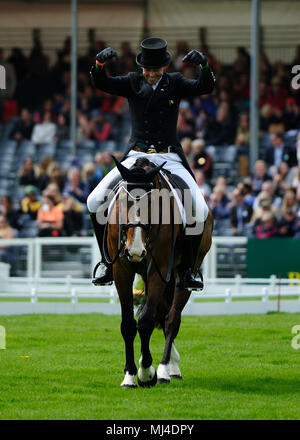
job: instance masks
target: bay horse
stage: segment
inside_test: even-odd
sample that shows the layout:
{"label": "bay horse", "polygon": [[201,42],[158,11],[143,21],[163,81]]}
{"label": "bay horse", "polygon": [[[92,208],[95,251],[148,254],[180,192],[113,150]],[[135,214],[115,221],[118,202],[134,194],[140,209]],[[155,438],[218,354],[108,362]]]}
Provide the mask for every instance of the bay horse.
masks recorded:
{"label": "bay horse", "polygon": [[[150,214],[153,210],[155,190],[163,190],[170,192],[166,176],[163,177],[162,165],[156,166],[144,157],[137,160],[129,170],[114,158],[122,179],[119,183],[114,202],[109,212],[104,239],[104,256],[107,262],[113,263],[113,276],[121,307],[121,331],[125,344],[126,361],[124,371],[125,377],[120,387],[134,389],[137,385],[135,381],[136,374],[139,386],[150,387],[163,382],[169,383],[172,378],[182,379],[179,363],[180,357],[175,347],[174,342],[179,330],[181,319],[181,313],[191,294],[188,289],[180,290],[176,287],[177,268],[182,256],[180,251],[183,231],[182,222],[174,222],[180,216],[178,206],[174,198],[170,196],[170,222],[162,222],[162,199],[158,196],[158,214],[159,220],[154,222]],[[162,359],[156,371],[152,364],[152,358],[149,346],[151,336],[155,327],[162,328],[165,338],[165,345]],[[200,266],[211,245],[213,218],[210,210],[204,226],[195,272]],[[138,323],[134,318],[133,282],[136,274],[140,274],[144,280],[145,290],[145,302],[138,314]],[[134,340],[138,331],[141,342],[141,352],[138,371],[134,359]],[[122,221],[111,221],[112,217],[119,220],[122,216]]]}

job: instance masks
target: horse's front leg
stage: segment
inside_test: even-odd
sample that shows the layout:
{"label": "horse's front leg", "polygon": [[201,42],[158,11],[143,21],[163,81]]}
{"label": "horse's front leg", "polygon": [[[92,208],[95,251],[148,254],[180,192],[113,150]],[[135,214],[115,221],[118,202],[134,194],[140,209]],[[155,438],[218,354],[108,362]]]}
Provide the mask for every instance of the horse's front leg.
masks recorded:
{"label": "horse's front leg", "polygon": [[116,267],[114,267],[114,278],[120,301],[122,318],[121,323],[121,331],[125,344],[125,350],[126,362],[124,370],[125,377],[120,386],[124,388],[133,388],[137,387],[135,380],[135,377],[137,373],[137,368],[134,359],[134,341],[137,331],[137,326],[134,316],[132,288],[134,278],[134,274],[128,273],[127,271],[119,270],[116,262]]}
{"label": "horse's front leg", "polygon": [[180,359],[179,355],[175,347],[174,342],[179,330],[181,321],[181,313],[189,298],[191,292],[187,290],[176,290],[174,296],[171,308],[166,318],[164,330],[165,338],[165,346],[162,360],[157,369],[158,383],[169,383],[172,378],[182,378],[178,364]]}
{"label": "horse's front leg", "polygon": [[148,387],[155,386],[157,382],[157,375],[155,369],[152,365],[152,357],[150,351],[150,339],[154,329],[155,328],[156,316],[158,304],[162,297],[164,289],[164,285],[158,278],[156,274],[153,274],[149,280],[148,295],[147,300],[140,314],[138,322],[138,330],[141,341],[141,356],[139,361],[138,380],[139,385],[143,387]]}

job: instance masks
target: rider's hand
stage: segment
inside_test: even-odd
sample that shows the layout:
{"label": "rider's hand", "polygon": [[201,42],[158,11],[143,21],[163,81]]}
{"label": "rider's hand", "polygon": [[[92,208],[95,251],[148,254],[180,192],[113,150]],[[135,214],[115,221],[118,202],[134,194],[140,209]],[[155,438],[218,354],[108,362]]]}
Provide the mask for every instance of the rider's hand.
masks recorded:
{"label": "rider's hand", "polygon": [[206,56],[202,53],[197,51],[198,50],[192,50],[182,59],[182,63],[183,62],[189,61],[197,65],[200,65],[202,68],[207,66],[207,60]]}
{"label": "rider's hand", "polygon": [[118,57],[117,52],[113,49],[109,47],[108,47],[96,55],[96,66],[100,66],[99,67],[103,66],[106,62],[108,60],[114,57]]}

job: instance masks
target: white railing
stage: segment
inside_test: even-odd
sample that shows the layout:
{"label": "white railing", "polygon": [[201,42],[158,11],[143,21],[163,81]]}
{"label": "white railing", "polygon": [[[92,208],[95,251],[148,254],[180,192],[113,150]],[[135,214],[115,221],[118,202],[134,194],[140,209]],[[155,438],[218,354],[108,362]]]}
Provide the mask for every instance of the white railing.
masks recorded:
{"label": "white railing", "polygon": [[[114,286],[93,287],[89,278],[73,276],[66,270],[63,276],[47,277],[43,276],[45,262],[43,260],[43,247],[56,246],[81,245],[89,247],[91,254],[91,269],[99,257],[96,240],[92,237],[84,238],[48,238],[1,240],[1,245],[27,247],[26,277],[9,277],[9,266],[0,263],[0,315],[7,314],[42,313],[85,313],[98,312],[111,314],[120,312],[120,307],[117,292]],[[232,278],[217,278],[217,256],[218,244],[224,245],[233,244],[245,246],[248,238],[242,237],[214,237],[212,247],[205,260],[204,268],[205,289],[202,293],[192,292],[190,299],[184,310],[184,314],[221,314],[244,313],[263,313],[275,311],[300,312],[300,280],[278,279],[274,274],[269,278],[242,278],[239,274]],[[64,271],[64,262],[60,271]]]}

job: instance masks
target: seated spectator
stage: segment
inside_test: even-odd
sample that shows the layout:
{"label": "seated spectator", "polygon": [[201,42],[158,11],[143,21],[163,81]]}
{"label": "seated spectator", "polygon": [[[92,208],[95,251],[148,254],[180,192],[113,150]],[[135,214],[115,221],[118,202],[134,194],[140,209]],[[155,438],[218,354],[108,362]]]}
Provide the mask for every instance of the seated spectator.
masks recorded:
{"label": "seated spectator", "polygon": [[255,228],[255,237],[261,239],[265,239],[275,237],[279,236],[278,235],[278,229],[276,225],[276,220],[272,214],[271,212],[266,212],[262,215],[261,222]]}
{"label": "seated spectator", "polygon": [[283,113],[283,119],[286,131],[295,129],[299,129],[300,125],[300,109],[296,102],[295,98],[291,97],[290,97],[286,99],[285,103],[285,107]]}
{"label": "seated spectator", "polygon": [[55,206],[55,202],[54,198],[46,193],[43,198],[43,203],[37,214],[37,225],[39,229],[39,237],[45,237],[49,236],[56,237],[62,235],[64,215],[62,210],[59,207]]}
{"label": "seated spectator", "polygon": [[190,109],[190,105],[188,101],[183,100],[180,104],[177,125],[177,132],[179,140],[181,140],[186,137],[194,138],[195,134],[195,123],[193,115]]}
{"label": "seated spectator", "polygon": [[43,143],[50,143],[54,141],[54,139],[56,131],[56,126],[57,125],[52,122],[52,116],[50,111],[45,111],[44,113],[43,120],[42,122],[35,125],[33,129],[31,141],[37,146],[38,146]]}
{"label": "seated spectator", "polygon": [[41,207],[41,203],[37,198],[37,192],[38,192],[36,187],[32,185],[28,185],[25,189],[25,197],[21,202],[21,210],[23,214],[28,214],[31,218],[32,219],[36,219],[38,211]]}
{"label": "seated spectator", "polygon": [[44,156],[41,161],[38,168],[39,168],[37,183],[37,187],[38,187],[40,191],[43,191],[46,187],[50,181],[49,175],[48,175],[47,171],[49,166],[52,162],[52,158],[48,156]]}
{"label": "seated spectator", "polygon": [[[271,180],[266,180],[268,181],[263,182],[261,190],[262,193],[266,193],[270,196],[271,204],[275,209],[277,213],[278,212],[279,212],[282,202],[282,198],[275,194],[275,190],[276,188],[274,184]],[[258,208],[261,197],[260,194],[255,198],[253,205],[253,209],[255,210]]]}
{"label": "seated spectator", "polygon": [[266,192],[261,192],[258,197],[258,206],[254,211],[251,219],[251,223],[255,226],[259,223],[260,223],[262,217],[265,212],[271,212],[272,215],[276,218],[278,214],[278,212],[276,208],[272,205],[272,199],[270,194]]}
{"label": "seated spectator", "polygon": [[62,140],[66,140],[70,139],[70,132],[69,119],[67,115],[61,112],[58,116],[55,135],[54,138],[54,142],[58,142]]}
{"label": "seated spectator", "polygon": [[74,236],[79,235],[80,231],[83,226],[83,209],[82,205],[78,202],[69,193],[65,192],[62,195],[62,201],[60,205],[60,209],[62,209],[64,215],[64,219],[63,228],[67,236]]}
{"label": "seated spectator", "polygon": [[214,187],[213,192],[210,196],[210,207],[211,207],[214,219],[219,220],[225,219],[229,218],[230,212],[230,200],[227,195],[226,193],[226,189],[222,186],[219,185]]}
{"label": "seated spectator", "polygon": [[85,188],[85,186],[81,178],[81,174],[80,170],[75,168],[76,169],[71,169],[68,174],[68,181],[65,186],[63,192],[67,192],[68,193],[72,196],[78,201],[82,203],[86,203],[86,196],[84,192]]}
{"label": "seated spectator", "polygon": [[230,210],[230,218],[233,236],[241,235],[245,235],[246,231],[245,229],[250,221],[252,213],[252,207],[244,201],[244,197],[243,190],[236,188],[232,194],[234,203]]}
{"label": "seated spectator", "polygon": [[[15,234],[14,229],[9,225],[7,217],[2,213],[0,213],[0,239],[9,239],[14,238]],[[3,247],[4,246],[0,246],[2,249]]]}
{"label": "seated spectator", "polygon": [[1,197],[0,204],[0,213],[6,216],[8,222],[10,226],[14,229],[20,229],[21,226],[19,221],[20,217],[20,213],[21,214],[19,209],[14,209],[14,204],[12,199],[10,195],[5,195]]}
{"label": "seated spectator", "polygon": [[54,199],[55,205],[61,208],[62,210],[62,195],[59,186],[54,182],[48,184],[43,193],[44,194],[51,195]]}
{"label": "seated spectator", "polygon": [[98,154],[97,152],[94,159],[95,163],[95,177],[100,183],[100,180],[104,177],[103,166],[104,165],[102,153],[98,152]]}
{"label": "seated spectator", "polygon": [[29,141],[31,138],[34,125],[33,118],[32,120],[32,115],[28,109],[24,107],[21,111],[20,117],[18,119],[15,123],[11,133],[11,139],[13,139],[17,141]]}
{"label": "seated spectator", "polygon": [[190,166],[192,165],[193,152],[192,149],[192,139],[188,137],[186,137],[181,140],[181,142],[182,148],[185,156]]}
{"label": "seated spectator", "polygon": [[38,181],[38,167],[34,164],[32,159],[31,157],[27,157],[24,161],[23,165],[19,171],[18,176],[19,174],[19,184],[23,186],[28,185],[32,185],[36,186]]}
{"label": "seated spectator", "polygon": [[278,168],[281,162],[283,161],[287,162],[289,167],[297,166],[297,162],[296,153],[289,147],[284,145],[283,138],[283,133],[278,132],[271,135],[271,147],[268,148],[265,154],[265,160],[269,169],[272,174],[274,174]]}
{"label": "seated spectator", "polygon": [[300,238],[300,210],[299,210],[296,218],[294,224],[293,228],[294,234],[294,238]]}
{"label": "seated spectator", "polygon": [[194,173],[196,180],[198,186],[202,192],[204,197],[206,201],[208,201],[211,194],[211,190],[210,186],[206,183],[206,179],[204,174],[202,170],[198,169],[197,168],[194,172]]}
{"label": "seated spectator", "polygon": [[253,192],[253,187],[251,178],[246,178],[239,184],[238,184],[237,188],[239,188],[242,192],[244,196],[244,202],[250,206],[253,210],[253,206],[255,199]]}
{"label": "seated spectator", "polygon": [[288,163],[283,161],[284,162],[281,162],[278,168],[278,172],[273,176],[273,180],[275,188],[275,191],[281,198],[285,192],[288,188],[291,188],[293,180],[297,172],[296,168],[289,169]]}
{"label": "seated spectator", "polygon": [[233,116],[230,111],[230,107],[228,101],[224,101],[220,103],[216,117],[216,119],[212,119],[210,123],[207,128],[207,132],[205,136],[205,140],[207,145],[227,145],[232,144],[235,138],[235,129],[234,125]]}
{"label": "seated spectator", "polygon": [[252,177],[252,183],[253,187],[254,195],[258,195],[262,189],[263,182],[268,181],[266,180],[271,180],[271,178],[267,171],[267,167],[265,161],[261,160],[257,160],[254,165],[254,173]]}
{"label": "seated spectator", "polygon": [[60,189],[61,190],[62,190],[65,184],[65,179],[64,174],[60,166],[57,162],[53,161],[52,161],[47,168],[47,173],[50,179],[49,183],[53,183],[57,184]]}
{"label": "seated spectator", "polygon": [[99,181],[95,176],[95,173],[96,169],[94,163],[90,162],[89,162],[84,165],[83,170],[83,174],[84,190],[83,188],[84,197],[87,198],[89,194],[93,191],[96,186],[98,185]]}
{"label": "seated spectator", "polygon": [[92,120],[88,123],[89,130],[87,135],[87,139],[95,140],[101,143],[106,141],[110,139],[112,134],[112,127],[110,123],[106,120],[104,114],[98,110],[94,110],[92,113]]}
{"label": "seated spectator", "polygon": [[296,196],[299,203],[300,201],[300,165],[299,165],[292,182],[292,188],[295,189],[296,192]]}
{"label": "seated spectator", "polygon": [[87,116],[81,113],[78,117],[77,139],[77,142],[80,143],[87,139],[88,139],[89,131],[89,120]]}
{"label": "seated spectator", "polygon": [[[0,213],[0,242],[1,244],[1,239],[12,239],[15,237],[15,233],[14,229],[10,226],[6,217],[4,214]],[[0,261],[2,261],[9,264],[13,264],[13,263],[15,259],[14,248],[6,245],[0,244]]]}
{"label": "seated spectator", "polygon": [[200,139],[196,139],[192,142],[193,158],[192,163],[192,167],[194,170],[199,169],[204,173],[206,179],[210,179],[212,175],[213,165],[211,156],[207,153],[205,151],[205,144],[204,140]]}
{"label": "seated spectator", "polygon": [[[104,177],[115,165],[110,153],[108,151],[104,151],[102,154],[102,159],[103,163],[102,167],[103,175]],[[115,155],[118,159],[117,155],[117,152],[116,151]]]}
{"label": "seated spectator", "polygon": [[281,211],[281,218],[279,224],[279,232],[280,236],[291,237],[294,235],[294,225],[299,209],[299,205],[296,198],[296,194],[294,190],[290,189],[285,192],[283,200]]}
{"label": "seated spectator", "polygon": [[249,121],[249,117],[248,113],[241,113],[239,117],[239,121],[236,134],[236,138],[235,143],[237,144],[238,137],[242,135],[243,137],[244,142],[244,146],[249,149],[250,141],[250,132]]}

